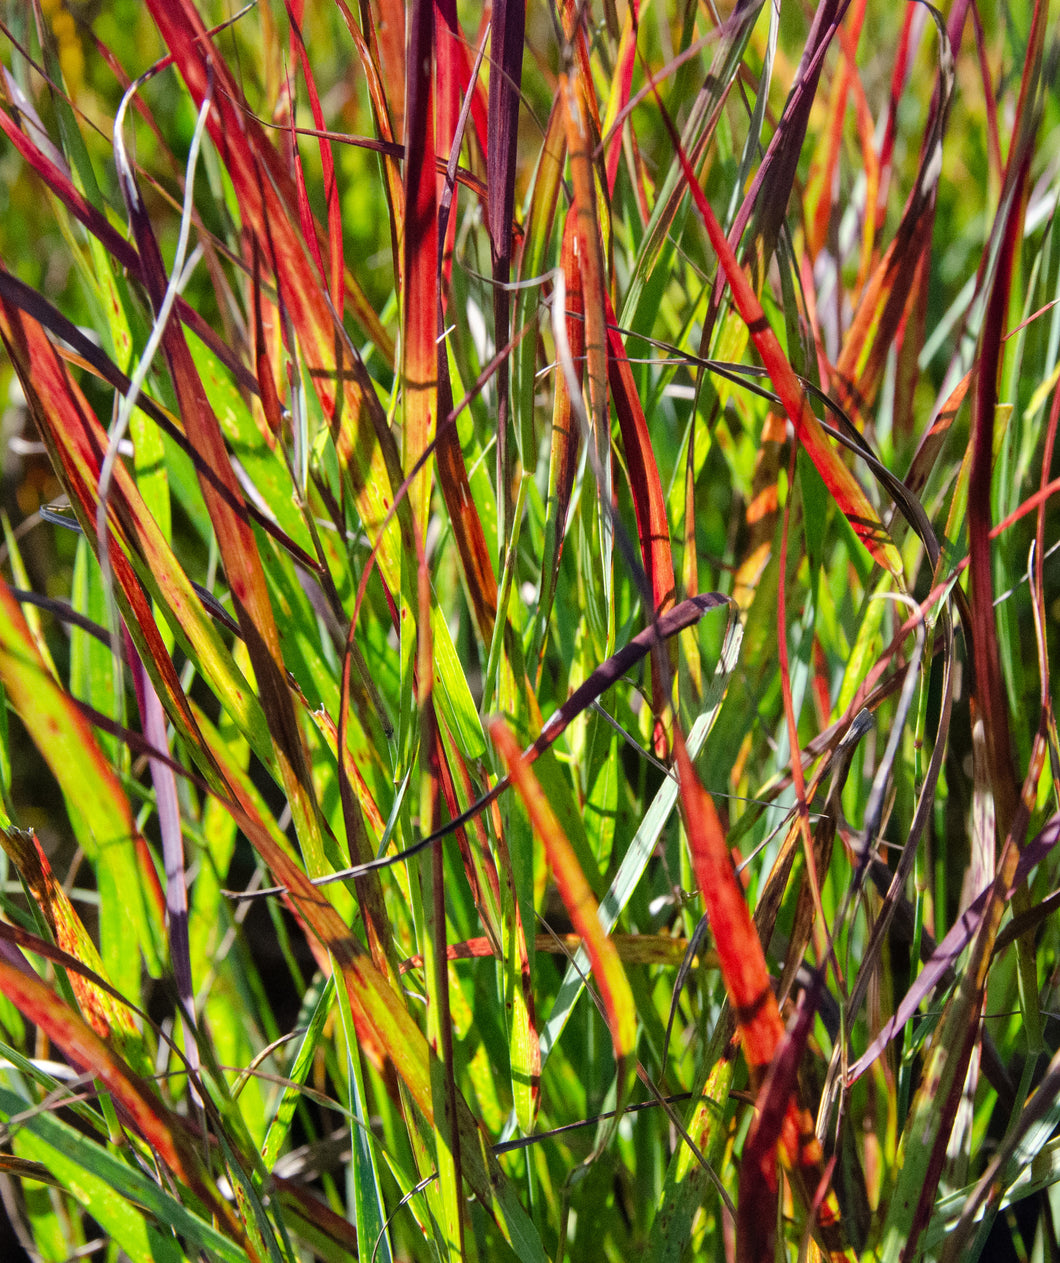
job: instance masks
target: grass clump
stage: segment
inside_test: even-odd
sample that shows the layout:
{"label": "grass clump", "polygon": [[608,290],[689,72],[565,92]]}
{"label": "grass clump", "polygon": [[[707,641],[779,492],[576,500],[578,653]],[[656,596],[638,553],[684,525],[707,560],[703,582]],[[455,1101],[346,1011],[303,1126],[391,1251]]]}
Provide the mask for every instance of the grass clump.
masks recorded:
{"label": "grass clump", "polygon": [[451,3],[264,1],[242,10],[180,0],[80,11],[41,1],[4,19],[0,295],[8,461],[0,615],[0,808],[6,878],[0,904],[0,1093],[13,1233],[36,1258],[340,1259],[811,1257],[865,1258],[1054,1257],[1057,732],[1052,705],[1058,334],[1057,46],[1044,2],[1021,14],[822,2],[813,10],[494,5],[488,21]]}

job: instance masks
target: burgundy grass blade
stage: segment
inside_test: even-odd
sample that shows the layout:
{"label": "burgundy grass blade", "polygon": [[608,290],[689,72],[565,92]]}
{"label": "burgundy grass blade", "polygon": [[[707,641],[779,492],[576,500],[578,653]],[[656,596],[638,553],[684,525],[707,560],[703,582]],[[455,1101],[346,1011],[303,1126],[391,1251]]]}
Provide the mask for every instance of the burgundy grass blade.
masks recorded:
{"label": "burgundy grass blade", "polygon": [[[200,485],[216,534],[237,615],[253,668],[263,710],[266,714],[284,789],[290,801],[310,865],[323,866],[323,849],[314,794],[309,777],[306,752],[284,666],[280,638],[268,592],[260,553],[246,518],[233,510],[230,503],[242,504],[242,493],[225,446],[222,432],[192,358],[181,325],[170,319],[165,328],[162,344],[189,439],[227,488],[228,497],[220,496],[209,479],[200,478]],[[122,150],[117,148],[119,179],[144,269],[144,277],[156,315],[163,305],[168,280],[154,230]]]}
{"label": "burgundy grass blade", "polygon": [[[75,187],[68,173],[56,164],[22,132],[4,109],[0,106],[0,129],[7,135],[21,155],[45,182],[67,210],[97,238],[123,267],[139,279],[143,280],[139,257],[135,249]],[[178,296],[175,306],[176,315],[235,375],[244,389],[256,391],[256,384],[252,375],[199,313]]]}
{"label": "burgundy grass blade", "polygon": [[[487,216],[491,247],[494,288],[494,346],[507,345],[510,334],[510,295],[507,288],[511,275],[515,175],[517,163],[518,118],[525,22],[525,0],[497,0],[493,8],[491,61],[489,88],[487,182],[490,193]],[[512,492],[512,463],[509,447],[510,407],[509,394],[509,367],[506,359],[500,364],[497,375],[498,413],[497,471],[498,509],[501,516],[500,540],[506,536]]]}
{"label": "burgundy grass blade", "polygon": [[1034,135],[1040,121],[1037,77],[1041,64],[1045,22],[1043,5],[1037,0],[1020,94],[1014,138],[1003,188],[1001,251],[984,315],[972,417],[972,455],[967,508],[970,562],[970,602],[974,629],[973,656],[975,671],[973,690],[977,712],[984,725],[988,772],[994,796],[999,834],[1004,838],[1009,832],[1018,802],[1018,785],[1011,745],[1006,687],[1001,667],[994,604],[993,567],[990,542],[991,520],[991,493],[994,470],[993,434],[999,372],[1015,262],[1021,242]]}
{"label": "burgundy grass blade", "polygon": [[[983,891],[971,902],[936,948],[891,1017],[859,1058],[847,1068],[845,1083],[849,1086],[858,1080],[909,1022],[920,1005],[958,961],[978,932],[993,890],[993,885]],[[1028,878],[1035,867],[1045,859],[1060,841],[1060,815],[1053,815],[1034,839],[1024,847],[1011,882],[1002,893],[1008,900]]]}
{"label": "burgundy grass blade", "polygon": [[[784,111],[729,234],[730,241],[736,248],[753,213],[754,217],[753,237],[741,255],[745,265],[752,264],[758,277],[762,276],[773,254],[779,232],[785,216],[805,138],[811,110],[815,103],[825,56],[849,0],[821,0],[816,9],[792,90],[785,105]],[[722,291],[719,287],[714,296],[714,304],[720,303]]]}

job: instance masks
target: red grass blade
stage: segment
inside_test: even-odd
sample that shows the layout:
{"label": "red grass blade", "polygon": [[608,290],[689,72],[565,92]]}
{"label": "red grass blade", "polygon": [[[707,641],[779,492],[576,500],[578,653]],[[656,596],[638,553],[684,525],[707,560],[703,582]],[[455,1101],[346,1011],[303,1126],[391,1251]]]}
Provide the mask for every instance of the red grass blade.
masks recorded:
{"label": "red grass blade", "polygon": [[51,1039],[82,1072],[90,1072],[107,1086],[126,1123],[145,1139],[160,1162],[181,1182],[199,1196],[251,1258],[257,1258],[230,1204],[221,1195],[203,1167],[183,1122],[165,1107],[150,1084],[131,1073],[117,1055],[84,1021],[61,1002],[52,989],[34,975],[23,973],[4,960],[0,960],[0,991]]}
{"label": "red grass blade", "polygon": [[[113,227],[105,216],[87,201],[75,187],[69,175],[23,133],[7,113],[0,106],[0,127],[25,159],[63,204],[64,208],[95,235],[119,263],[137,278],[142,279],[140,260],[135,248]],[[254,392],[257,388],[254,378],[198,312],[178,297],[175,306],[176,314],[235,375],[243,388]]]}
{"label": "red grass blade", "polygon": [[576,245],[581,283],[584,317],[585,374],[588,378],[592,433],[595,444],[594,472],[600,481],[599,494],[603,499],[606,513],[610,508],[610,433],[607,391],[607,283],[593,159],[594,139],[590,98],[580,74],[560,75],[559,97],[566,114],[565,124],[573,195],[572,209],[576,226]]}
{"label": "red grass blade", "polygon": [[902,560],[874,509],[854,476],[831,447],[787,358],[697,179],[670,119],[660,101],[660,106],[683,169],[688,186],[732,291],[735,305],[747,327],[795,431],[840,509],[871,556],[902,584]]}
{"label": "red grass blade", "polygon": [[[105,973],[97,948],[63,887],[57,880],[41,845],[31,833],[6,828],[0,835],[0,843],[16,868],[47,922],[58,947],[102,979]],[[97,985],[83,973],[70,971],[70,982],[83,1015],[98,1036],[112,1039],[123,1056],[142,1073],[150,1073],[151,1067],[128,1006],[117,1001],[112,993]]]}
{"label": "red grass blade", "polygon": [[[150,574],[166,589],[165,600],[174,608],[189,611],[184,630],[197,641],[203,667],[210,674],[219,642],[204,643],[196,633],[209,627],[199,601],[171,555],[123,463],[116,464],[108,503],[109,523],[113,533],[109,551],[110,564],[127,625],[173,720],[194,748],[199,744],[193,719],[176,670],[158,628],[147,596],[128,556],[141,556]],[[0,291],[0,333],[22,383],[31,412],[86,535],[95,541],[97,489],[106,443],[104,432],[40,324],[14,305]],[[224,688],[233,713],[246,722],[247,706]]]}
{"label": "red grass blade", "polygon": [[[608,346],[608,370],[611,392],[619,422],[635,513],[642,557],[656,616],[670,608],[676,601],[676,587],[666,505],[649,429],[609,297],[604,293]],[[656,718],[655,746],[658,757],[667,757],[669,744],[663,724],[670,705],[670,689],[677,663],[676,644],[671,642],[666,666],[653,658],[653,708]]]}
{"label": "red grass blade", "polygon": [[[232,503],[242,504],[242,493],[230,462],[221,429],[194,364],[181,325],[168,320],[162,342],[188,437],[228,490],[228,497],[219,495],[211,480],[200,476],[200,486],[213,523],[243,637],[247,645],[283,785],[295,817],[308,864],[317,874],[325,870],[323,840],[315,797],[309,777],[307,755],[286,676],[279,634],[268,593],[260,552],[246,518],[233,510]],[[168,282],[153,228],[122,150],[117,150],[119,178],[144,268],[145,280],[156,315],[161,310]]]}
{"label": "red grass blade", "polygon": [[[321,273],[328,278],[332,304],[340,319],[343,308],[344,276],[345,271],[341,211],[333,157],[330,142],[324,135],[325,121],[315,81],[299,23],[296,19],[290,1],[286,0],[291,29],[291,40],[301,65],[309,97],[315,127],[320,133],[319,142],[327,219],[329,248],[329,270]],[[311,242],[315,245],[315,226]]]}
{"label": "red grass blade", "polygon": [[[732,243],[738,243],[753,212],[754,216],[753,236],[742,256],[754,269],[756,276],[761,276],[772,257],[781,225],[785,216],[824,62],[824,56],[834,37],[845,7],[843,0],[823,0],[814,11],[813,21],[792,90],[785,105],[784,112],[733,225],[730,237]],[[725,266],[726,277],[732,285],[732,278]]]}
{"label": "red grass blade", "polygon": [[674,754],[681,787],[681,801],[694,871],[705,904],[729,999],[735,1014],[754,1087],[758,1089],[784,1035],[784,1026],[770,982],[764,954],[735,872],[718,813],[709,794],[703,788],[689,758],[682,734],[674,727]]}
{"label": "red grass blade", "polygon": [[[759,1207],[763,1190],[775,1188],[777,1144],[788,1165],[812,1178],[820,1166],[821,1154],[808,1114],[799,1108],[794,1091],[794,1067],[776,1059],[781,1048],[794,1057],[795,1045],[786,1045],[785,1028],[771,984],[763,949],[736,875],[717,810],[694,770],[681,732],[675,724],[673,739],[675,761],[680,783],[680,801],[695,875],[706,909],[727,994],[736,1021],[758,1103],[768,1108],[759,1125],[761,1134],[743,1157],[754,1168],[746,1173],[754,1205]],[[828,1192],[817,1213],[817,1228],[830,1237],[836,1233],[841,1220],[834,1194]],[[762,1239],[762,1224],[746,1224],[742,1258],[756,1258],[754,1243]],[[745,1187],[745,1175],[741,1174],[741,1193]]]}
{"label": "red grass blade", "polygon": [[633,71],[636,61],[636,47],[639,30],[639,0],[630,0],[623,27],[612,83],[612,88],[601,130],[607,144],[605,161],[608,197],[613,198],[618,166],[622,148],[622,129],[612,132],[615,119],[624,114],[630,99]]}
{"label": "red grass blade", "polygon": [[[292,226],[297,220],[297,196],[290,175],[262,128],[244,104],[243,95],[215,49],[191,0],[149,0],[151,12],[198,108],[213,81],[213,103],[208,122],[209,132],[235,189],[244,223],[257,240],[275,275],[279,292],[303,349],[325,415],[329,420],[341,468],[350,477],[361,518],[370,535],[380,530],[390,508],[390,489],[401,482],[396,449],[373,385],[361,360],[335,322],[326,294],[306,254],[304,242]],[[380,565],[385,581],[394,591],[399,587],[396,531],[386,531],[380,551]]]}

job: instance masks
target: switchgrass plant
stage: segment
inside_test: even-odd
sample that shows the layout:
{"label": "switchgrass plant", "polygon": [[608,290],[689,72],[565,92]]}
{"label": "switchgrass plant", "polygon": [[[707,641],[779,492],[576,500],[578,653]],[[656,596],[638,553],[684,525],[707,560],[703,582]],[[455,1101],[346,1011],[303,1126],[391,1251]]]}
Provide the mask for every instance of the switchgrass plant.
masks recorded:
{"label": "switchgrass plant", "polygon": [[1058,607],[1055,437],[1060,409],[1060,81],[1049,5],[818,5],[455,4],[453,0],[261,0],[244,8],[190,0],[79,6],[39,0],[3,8],[0,287],[6,483],[0,614],[0,781],[5,876],[0,905],[0,1101],[7,1216],[35,1259],[768,1259],[1057,1258],[1057,1182],[1058,751],[1051,684]]}

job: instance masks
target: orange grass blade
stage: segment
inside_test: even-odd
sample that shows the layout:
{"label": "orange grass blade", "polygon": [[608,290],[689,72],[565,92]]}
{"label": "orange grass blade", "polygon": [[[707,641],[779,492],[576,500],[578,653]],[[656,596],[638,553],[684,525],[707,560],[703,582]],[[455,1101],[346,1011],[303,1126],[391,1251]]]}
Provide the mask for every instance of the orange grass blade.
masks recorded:
{"label": "orange grass blade", "polygon": [[596,899],[568,839],[518,744],[502,719],[490,725],[490,734],[508,770],[508,775],[524,801],[535,830],[541,838],[558,888],[575,930],[583,939],[600,994],[604,1015],[610,1029],[616,1058],[620,1064],[634,1051],[636,1039],[635,1004],[621,959],[600,923]]}
{"label": "orange grass blade", "polygon": [[[329,421],[340,466],[350,479],[361,520],[374,542],[391,505],[390,488],[400,483],[396,449],[374,386],[362,362],[337,323],[324,290],[293,224],[297,222],[297,193],[276,149],[245,105],[242,93],[212,42],[191,0],[149,0],[149,8],[198,108],[204,100],[212,78],[214,99],[207,126],[236,194],[245,227],[256,236],[275,276],[279,292],[301,344],[324,413]],[[382,538],[378,561],[390,590],[399,589],[397,529],[387,529]]]}
{"label": "orange grass blade", "polygon": [[936,94],[924,139],[916,181],[893,240],[867,283],[847,332],[834,372],[834,384],[838,405],[858,422],[875,398],[885,367],[887,356],[903,320],[913,309],[910,304],[919,296],[915,281],[924,257],[930,254],[938,184],[941,169],[941,150],[956,78],[950,40],[954,33],[958,42],[966,6],[957,5],[951,15],[951,35],[933,10],[940,42],[938,79]]}
{"label": "orange grass blade", "polygon": [[[308,863],[317,873],[325,871],[323,843],[314,792],[309,778],[306,752],[286,676],[279,636],[257,544],[245,517],[234,511],[232,504],[242,505],[242,492],[230,462],[220,426],[196,369],[181,326],[169,320],[162,341],[186,430],[193,444],[230,493],[223,498],[210,480],[200,476],[200,485],[216,534],[240,626],[248,649],[274,749],[282,783],[291,806]],[[157,240],[122,150],[116,151],[123,193],[144,266],[145,278],[156,315],[162,305],[168,283]]]}
{"label": "orange grass blade", "polygon": [[[40,844],[31,833],[5,828],[0,834],[0,844],[14,864],[46,920],[58,947],[101,978],[105,978],[105,968],[93,941],[65,890],[58,881]],[[142,1073],[149,1073],[151,1068],[128,1006],[117,1001],[112,993],[98,986],[84,974],[71,971],[70,982],[83,1015],[100,1038],[110,1037],[124,1057]]]}
{"label": "orange grass blade", "polygon": [[595,454],[594,471],[600,483],[599,492],[606,512],[610,512],[610,433],[607,390],[607,338],[605,306],[607,287],[593,158],[593,136],[587,91],[579,74],[560,75],[559,96],[566,114],[566,131],[573,195],[572,211],[576,226],[576,244],[583,302],[585,370],[588,381]]}
{"label": "orange grass blade", "polygon": [[[283,888],[297,917],[309,928],[321,948],[330,954],[345,984],[361,1050],[384,1076],[390,1069],[400,1075],[428,1127],[433,1127],[435,1105],[431,1087],[433,1051],[406,1007],[402,996],[372,963],[361,943],[353,936],[324,891],[312,884],[307,875],[242,804],[224,803]],[[545,1257],[537,1234],[492,1153],[488,1141],[462,1095],[456,1095],[456,1117],[464,1178],[516,1250],[518,1257],[544,1263]]]}
{"label": "orange grass blade", "polygon": [[[320,134],[318,140],[322,167],[329,242],[329,267],[323,274],[328,278],[331,301],[335,311],[341,320],[344,288],[344,254],[340,203],[333,156],[330,142],[324,134],[325,122],[319,96],[299,22],[296,18],[290,0],[286,0],[291,30],[291,39],[303,72],[309,97],[315,127]],[[315,230],[310,244],[315,245]]]}
{"label": "orange grass blade", "polygon": [[[170,716],[193,751],[200,748],[200,738],[174,665],[155,620],[144,584],[194,648],[195,659],[265,766],[272,766],[271,746],[257,699],[237,669],[191,584],[149,512],[123,462],[116,463],[108,501],[109,524],[113,533],[108,555],[126,626]],[[95,541],[97,493],[106,435],[40,324],[14,306],[0,292],[0,332],[24,387],[29,408],[88,539]]]}
{"label": "orange grass blade", "polygon": [[[403,353],[402,376],[404,412],[403,445],[406,478],[428,449],[437,420],[438,396],[439,325],[437,177],[435,167],[434,78],[434,0],[411,0],[406,90],[405,231],[403,245]],[[426,530],[433,461],[427,460],[413,478],[408,493],[414,527],[421,540]]]}
{"label": "orange grass blade", "polygon": [[674,752],[681,790],[680,796],[694,872],[705,904],[727,992],[734,1011],[751,1074],[752,1084],[758,1089],[784,1035],[784,1026],[770,980],[764,953],[736,875],[717,810],[693,768],[682,734],[674,727]]}

